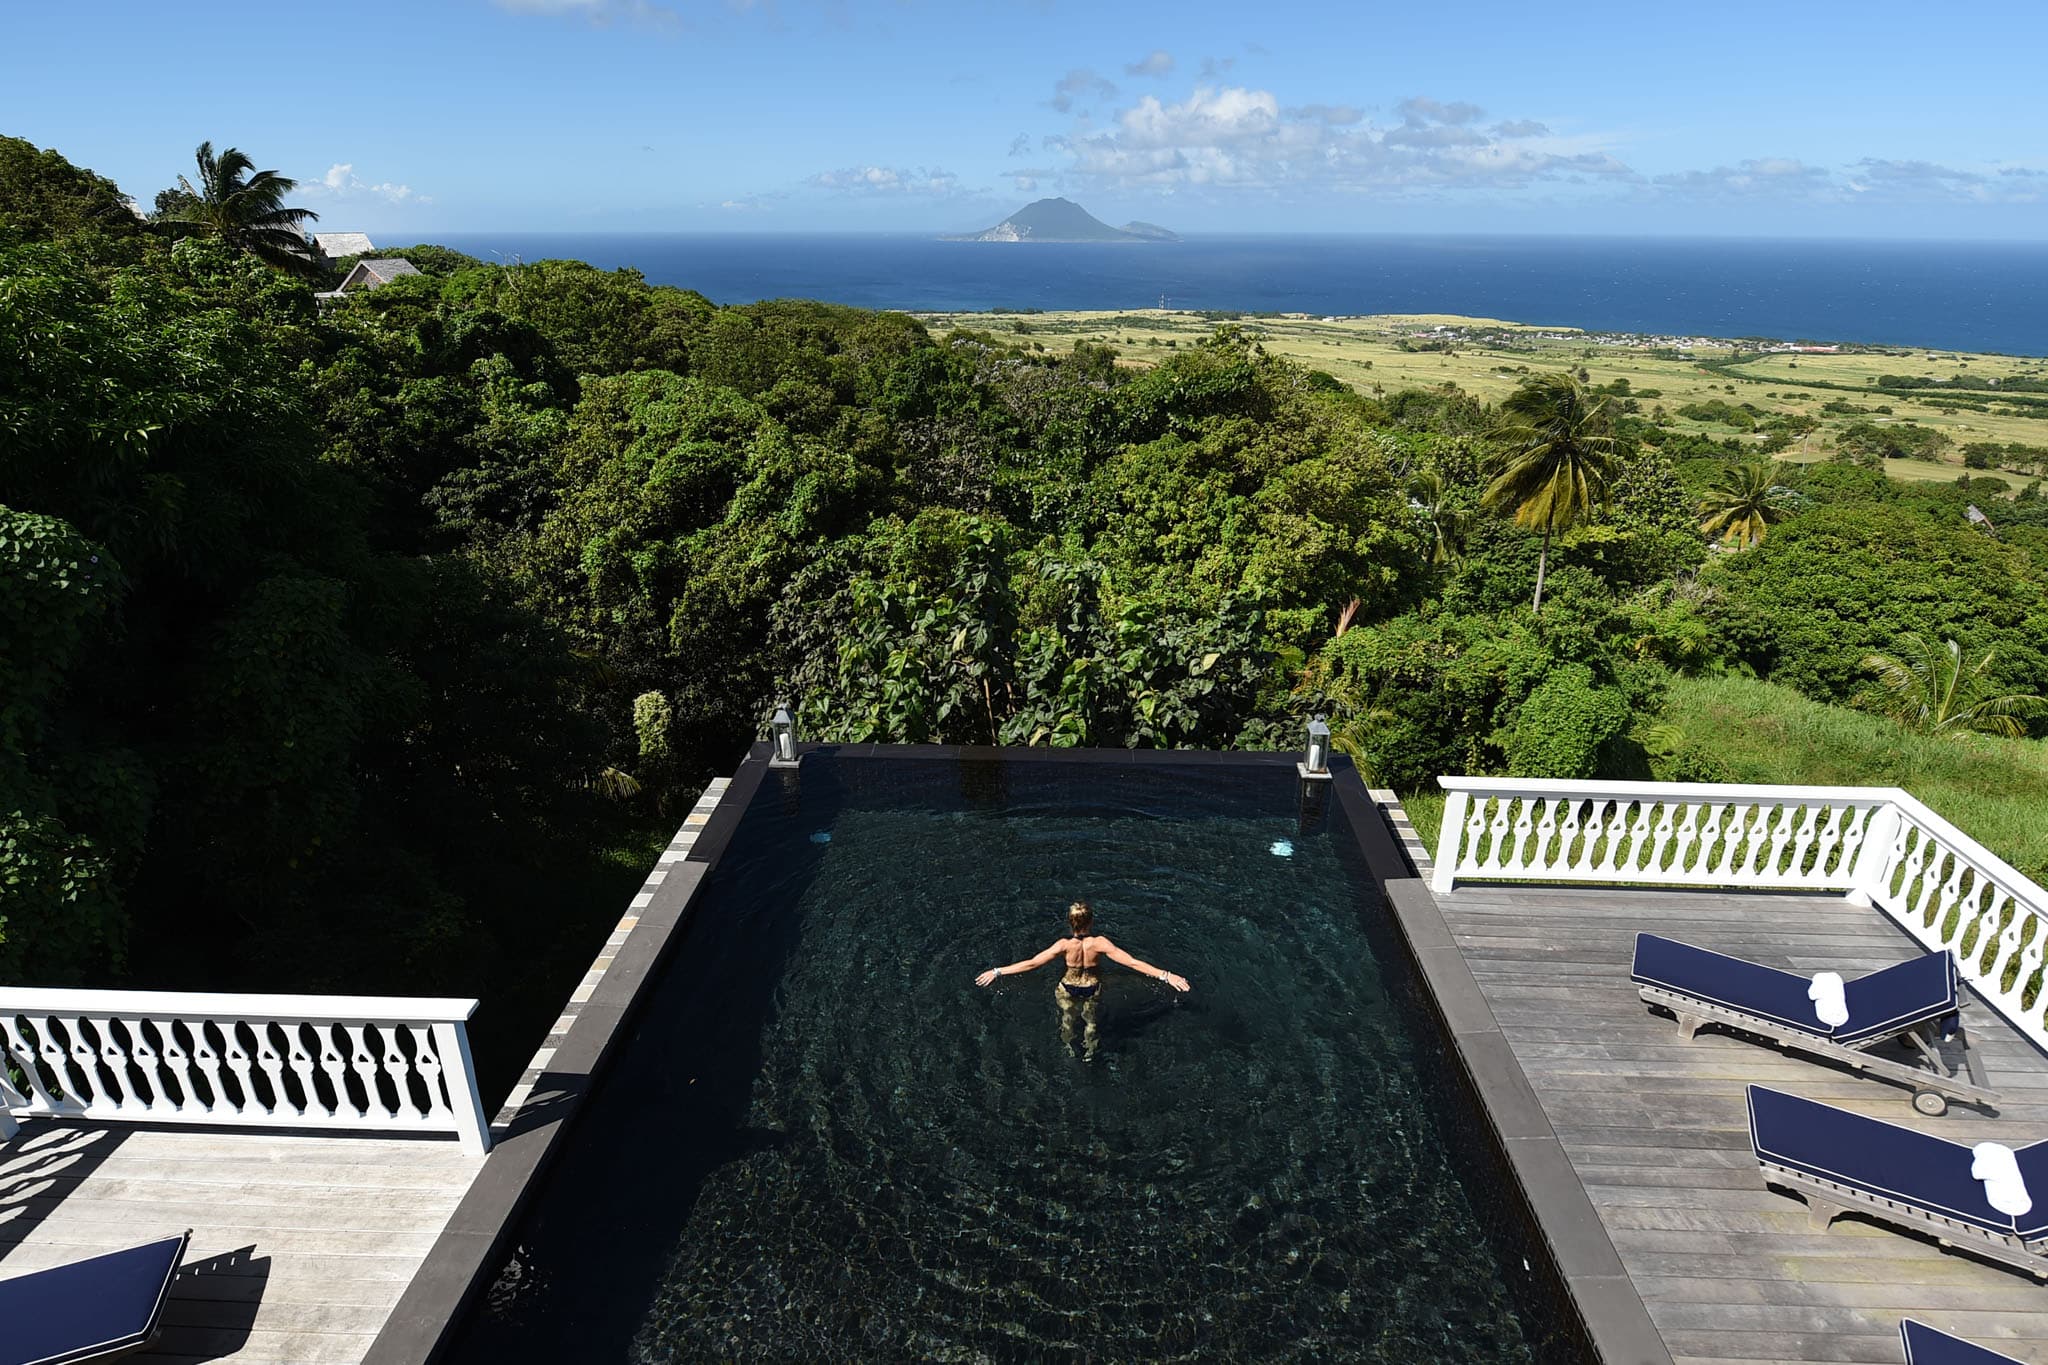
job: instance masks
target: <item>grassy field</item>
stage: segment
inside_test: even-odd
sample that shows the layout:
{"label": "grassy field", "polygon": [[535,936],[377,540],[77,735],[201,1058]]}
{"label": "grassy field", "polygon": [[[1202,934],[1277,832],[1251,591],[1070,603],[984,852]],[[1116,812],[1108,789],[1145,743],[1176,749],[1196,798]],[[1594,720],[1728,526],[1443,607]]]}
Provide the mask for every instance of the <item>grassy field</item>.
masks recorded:
{"label": "grassy field", "polygon": [[[1746,783],[1898,786],[1906,789],[2038,883],[2048,878],[2048,742],[1975,736],[1933,737],[1916,735],[1883,718],[1810,700],[1785,687],[1733,677],[1676,681],[1662,720],[1715,752],[1728,766],[1733,780]],[[1403,804],[1427,844],[1434,850],[1443,804],[1441,792],[1403,793]]]}
{"label": "grassy field", "polygon": [[[2048,360],[1902,349],[1831,354],[1752,353],[1729,342],[1702,338],[1626,337],[1449,315],[1391,315],[1345,318],[1288,315],[1237,320],[1272,352],[1321,370],[1367,393],[1451,384],[1490,402],[1505,396],[1530,371],[1560,367],[1583,368],[1595,385],[1627,378],[1644,415],[1662,407],[1669,428],[1726,438],[1740,434],[1727,425],[1678,417],[1678,408],[1711,400],[1815,417],[1821,426],[1780,457],[1795,460],[1826,459],[1840,430],[1855,421],[1912,422],[1944,432],[1955,444],[1941,461],[1893,460],[1886,467],[1896,478],[1951,481],[1962,471],[1960,445],[1980,440],[2048,447],[2048,408],[2021,408],[1989,398],[1991,411],[1947,407],[1940,391],[1891,392],[1870,387],[1884,373],[1946,379],[1958,374],[2001,379],[2048,379]],[[1169,310],[921,315],[933,328],[970,327],[1060,351],[1081,340],[1113,345],[1129,365],[1153,364],[1172,349],[1197,343],[1220,324],[1219,316]],[[1830,401],[1870,410],[1862,413],[1823,412]],[[2005,473],[2007,483],[2017,489],[2026,479]],[[1447,345],[1449,350],[1414,350],[1417,345]]]}

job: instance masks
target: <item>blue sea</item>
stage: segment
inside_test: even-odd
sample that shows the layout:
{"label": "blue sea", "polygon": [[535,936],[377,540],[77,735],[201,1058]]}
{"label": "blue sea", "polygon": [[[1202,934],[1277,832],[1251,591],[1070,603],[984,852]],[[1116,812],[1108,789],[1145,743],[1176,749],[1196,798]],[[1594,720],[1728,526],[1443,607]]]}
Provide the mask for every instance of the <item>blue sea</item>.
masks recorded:
{"label": "blue sea", "polygon": [[1205,236],[1167,244],[1004,244],[940,241],[925,237],[506,233],[451,234],[438,240],[486,260],[574,257],[604,268],[634,267],[655,283],[689,287],[720,303],[797,296],[871,308],[922,311],[1169,308],[1338,314],[1451,313],[1600,331],[1875,343],[2031,355],[2048,354],[2048,243],[1787,241],[1434,236]]}

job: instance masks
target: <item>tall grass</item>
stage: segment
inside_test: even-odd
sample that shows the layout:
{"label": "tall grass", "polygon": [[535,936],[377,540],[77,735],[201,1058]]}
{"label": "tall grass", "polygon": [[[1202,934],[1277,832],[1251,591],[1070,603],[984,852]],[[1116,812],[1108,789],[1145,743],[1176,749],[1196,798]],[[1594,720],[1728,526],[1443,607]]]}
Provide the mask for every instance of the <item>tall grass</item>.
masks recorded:
{"label": "tall grass", "polygon": [[2048,743],[1974,736],[1919,736],[1884,718],[1807,699],[1789,688],[1739,678],[1682,679],[1672,687],[1664,720],[1682,730],[1690,742],[1716,752],[1737,782],[1897,786],[1906,789],[2036,882],[2048,883]]}
{"label": "tall grass", "polygon": [[[1689,742],[1717,754],[1737,783],[1896,786],[1907,790],[2039,884],[2048,884],[2048,743],[1968,735],[1943,737],[1917,736],[1885,718],[1813,701],[1785,687],[1733,677],[1677,680],[1661,720],[1681,730]],[[1434,851],[1444,802],[1441,791],[1433,788],[1401,795],[1406,810],[1425,843]]]}

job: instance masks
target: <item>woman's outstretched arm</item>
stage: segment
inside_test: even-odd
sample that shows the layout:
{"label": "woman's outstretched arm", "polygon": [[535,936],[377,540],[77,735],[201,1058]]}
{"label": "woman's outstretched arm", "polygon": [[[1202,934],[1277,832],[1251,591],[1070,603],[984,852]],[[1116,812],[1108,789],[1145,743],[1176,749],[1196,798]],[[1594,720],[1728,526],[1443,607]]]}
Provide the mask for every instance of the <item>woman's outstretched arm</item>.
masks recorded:
{"label": "woman's outstretched arm", "polygon": [[1164,981],[1178,991],[1187,993],[1191,988],[1189,982],[1183,977],[1141,961],[1104,938],[1102,942],[1104,954],[1116,962],[1142,974]]}
{"label": "woman's outstretched arm", "polygon": [[1060,955],[1065,941],[1061,939],[1034,957],[1001,967],[986,970],[976,978],[976,985],[986,987],[998,976],[1028,972],[1048,963]]}

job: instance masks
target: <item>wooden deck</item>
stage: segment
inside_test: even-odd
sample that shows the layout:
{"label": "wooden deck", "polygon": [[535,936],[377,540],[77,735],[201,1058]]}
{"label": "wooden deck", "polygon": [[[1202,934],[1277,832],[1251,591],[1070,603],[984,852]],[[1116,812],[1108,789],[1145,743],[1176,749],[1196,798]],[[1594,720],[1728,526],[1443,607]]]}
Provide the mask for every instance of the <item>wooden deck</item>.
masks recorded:
{"label": "wooden deck", "polygon": [[1764,1188],[1748,1139],[1744,1085],[1762,1083],[1965,1142],[1996,1140],[2015,1146],[2048,1135],[2048,1062],[1979,1003],[1964,1018],[2002,1103],[1995,1118],[1957,1104],[1940,1119],[1913,1114],[1908,1091],[1709,1030],[1687,1044],[1670,1018],[1649,1013],[1628,978],[1634,933],[1646,929],[1799,972],[1861,973],[1910,956],[1917,948],[1880,913],[1827,897],[1641,890],[1476,886],[1438,896],[1445,919],[1674,1357],[1683,1365],[1726,1365],[1730,1362],[1902,1362],[1898,1320],[1910,1315],[2037,1365],[2048,1365],[2048,1286],[1859,1219],[1845,1217],[1828,1233],[1809,1232],[1803,1203]]}
{"label": "wooden deck", "polygon": [[335,1365],[359,1361],[485,1158],[463,1154],[453,1141],[311,1136],[37,1121],[0,1147],[0,1276],[9,1276],[192,1228],[194,1236],[168,1303],[158,1348],[130,1359],[153,1362],[235,1361],[248,1365]]}

